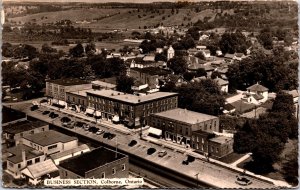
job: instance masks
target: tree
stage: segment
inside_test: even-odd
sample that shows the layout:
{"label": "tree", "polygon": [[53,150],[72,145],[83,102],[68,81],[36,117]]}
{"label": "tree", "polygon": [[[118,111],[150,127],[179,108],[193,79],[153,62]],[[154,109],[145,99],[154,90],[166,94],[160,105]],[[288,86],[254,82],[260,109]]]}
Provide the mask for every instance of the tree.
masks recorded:
{"label": "tree", "polygon": [[126,93],[133,93],[133,91],[131,87],[132,87],[134,83],[134,79],[131,77],[129,77],[125,75],[119,75],[121,76],[117,77],[117,84],[116,88],[118,92],[119,91]]}
{"label": "tree", "polygon": [[261,30],[260,34],[258,36],[258,40],[260,43],[260,44],[264,46],[264,48],[268,49],[272,49],[273,47],[273,41],[272,30],[271,32],[270,28],[266,28],[262,30]]}
{"label": "tree", "polygon": [[206,60],[206,59],[203,52],[201,51],[197,53],[196,53],[195,57],[197,57],[202,60]]}
{"label": "tree", "polygon": [[41,51],[44,53],[55,53],[58,51],[56,49],[51,47],[46,43],[42,45]]}
{"label": "tree", "polygon": [[162,61],[167,62],[167,56],[165,54],[161,53],[157,53],[155,56],[155,61]]}
{"label": "tree", "polygon": [[284,113],[288,116],[289,119],[294,116],[295,111],[294,102],[293,104],[293,99],[292,95],[288,94],[284,92],[280,91],[281,92],[278,92],[275,99],[273,104],[272,109],[271,111],[277,113],[275,112]]}
{"label": "tree", "polygon": [[250,44],[246,39],[246,38],[241,32],[237,31],[235,33],[229,32],[224,33],[221,37],[221,39],[219,43],[220,48],[223,54],[229,53],[232,54],[236,52],[241,53],[246,53],[247,48],[251,45]]}
{"label": "tree", "polygon": [[196,77],[202,77],[203,76],[207,77],[207,73],[204,68],[200,68],[196,70]]}
{"label": "tree", "polygon": [[298,172],[297,168],[299,168],[298,165],[298,151],[294,149],[288,156],[290,159],[284,163],[283,162],[282,173],[284,177],[287,182],[294,186],[297,186],[298,184]]}
{"label": "tree", "polygon": [[[241,129],[237,131],[237,132],[234,136],[234,141],[233,148],[234,152],[241,153],[247,153],[252,151],[257,145],[255,138],[254,139],[255,133],[255,129],[256,125],[253,125],[253,121],[248,120],[243,126]],[[251,121],[251,125],[250,123]]]}
{"label": "tree", "polygon": [[74,57],[82,57],[84,53],[84,48],[81,43],[78,43],[77,45],[69,50],[70,55]]}
{"label": "tree", "polygon": [[167,64],[169,68],[173,70],[175,74],[182,74],[186,72],[187,70],[187,64],[186,60],[182,57],[175,56],[174,58],[173,56],[173,58],[169,60]]}
{"label": "tree", "polygon": [[211,75],[211,79],[221,78],[221,74],[217,71],[213,71]]}
{"label": "tree", "polygon": [[96,52],[96,48],[95,44],[91,42],[91,43],[86,44],[85,49],[86,54],[88,55],[92,55]]}
{"label": "tree", "polygon": [[188,81],[191,81],[196,75],[196,73],[190,72],[185,72],[183,75],[184,79]]}

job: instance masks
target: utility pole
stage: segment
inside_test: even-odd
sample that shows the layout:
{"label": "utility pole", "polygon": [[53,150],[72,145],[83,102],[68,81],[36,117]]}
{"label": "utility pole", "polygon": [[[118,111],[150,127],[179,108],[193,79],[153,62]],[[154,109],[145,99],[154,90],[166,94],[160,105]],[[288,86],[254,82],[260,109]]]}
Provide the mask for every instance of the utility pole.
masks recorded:
{"label": "utility pole", "polygon": [[199,179],[198,178],[199,172],[196,174],[195,174],[197,182],[196,181],[197,188],[199,188],[199,184],[198,183]]}

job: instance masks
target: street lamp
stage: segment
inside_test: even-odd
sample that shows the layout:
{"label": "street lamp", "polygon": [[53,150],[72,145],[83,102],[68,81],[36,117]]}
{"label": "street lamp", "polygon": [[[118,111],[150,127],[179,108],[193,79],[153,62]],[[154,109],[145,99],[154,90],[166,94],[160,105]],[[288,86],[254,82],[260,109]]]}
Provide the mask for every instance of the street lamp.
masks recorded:
{"label": "street lamp", "polygon": [[196,180],[197,189],[199,187],[198,180],[199,182],[198,175],[201,173],[197,172],[199,173],[195,174],[197,182]]}

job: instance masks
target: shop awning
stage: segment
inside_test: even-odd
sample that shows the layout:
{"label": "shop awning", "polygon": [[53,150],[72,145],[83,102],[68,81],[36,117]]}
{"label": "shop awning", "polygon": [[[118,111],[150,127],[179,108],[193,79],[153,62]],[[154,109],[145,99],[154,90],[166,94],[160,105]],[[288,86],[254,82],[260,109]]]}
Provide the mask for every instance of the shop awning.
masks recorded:
{"label": "shop awning", "polygon": [[88,114],[94,114],[94,110],[89,108],[87,108],[85,113]]}
{"label": "shop awning", "polygon": [[119,120],[119,116],[115,115],[112,119],[112,121],[117,122],[119,122],[120,118]]}
{"label": "shop awning", "polygon": [[101,112],[100,111],[96,111],[94,114],[94,116],[99,117],[101,117]]}
{"label": "shop awning", "polygon": [[60,100],[58,102],[59,105],[64,106],[65,106],[65,102]]}
{"label": "shop awning", "polygon": [[156,136],[161,136],[162,134],[162,130],[155,128],[151,127],[148,129],[148,133]]}

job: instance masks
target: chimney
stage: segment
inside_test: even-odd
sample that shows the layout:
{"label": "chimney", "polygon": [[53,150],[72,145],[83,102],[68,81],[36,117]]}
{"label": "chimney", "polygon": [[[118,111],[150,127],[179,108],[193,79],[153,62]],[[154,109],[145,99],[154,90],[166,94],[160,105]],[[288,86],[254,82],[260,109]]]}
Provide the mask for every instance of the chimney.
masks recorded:
{"label": "chimney", "polygon": [[26,154],[24,149],[22,149],[22,161],[25,162],[26,162]]}

